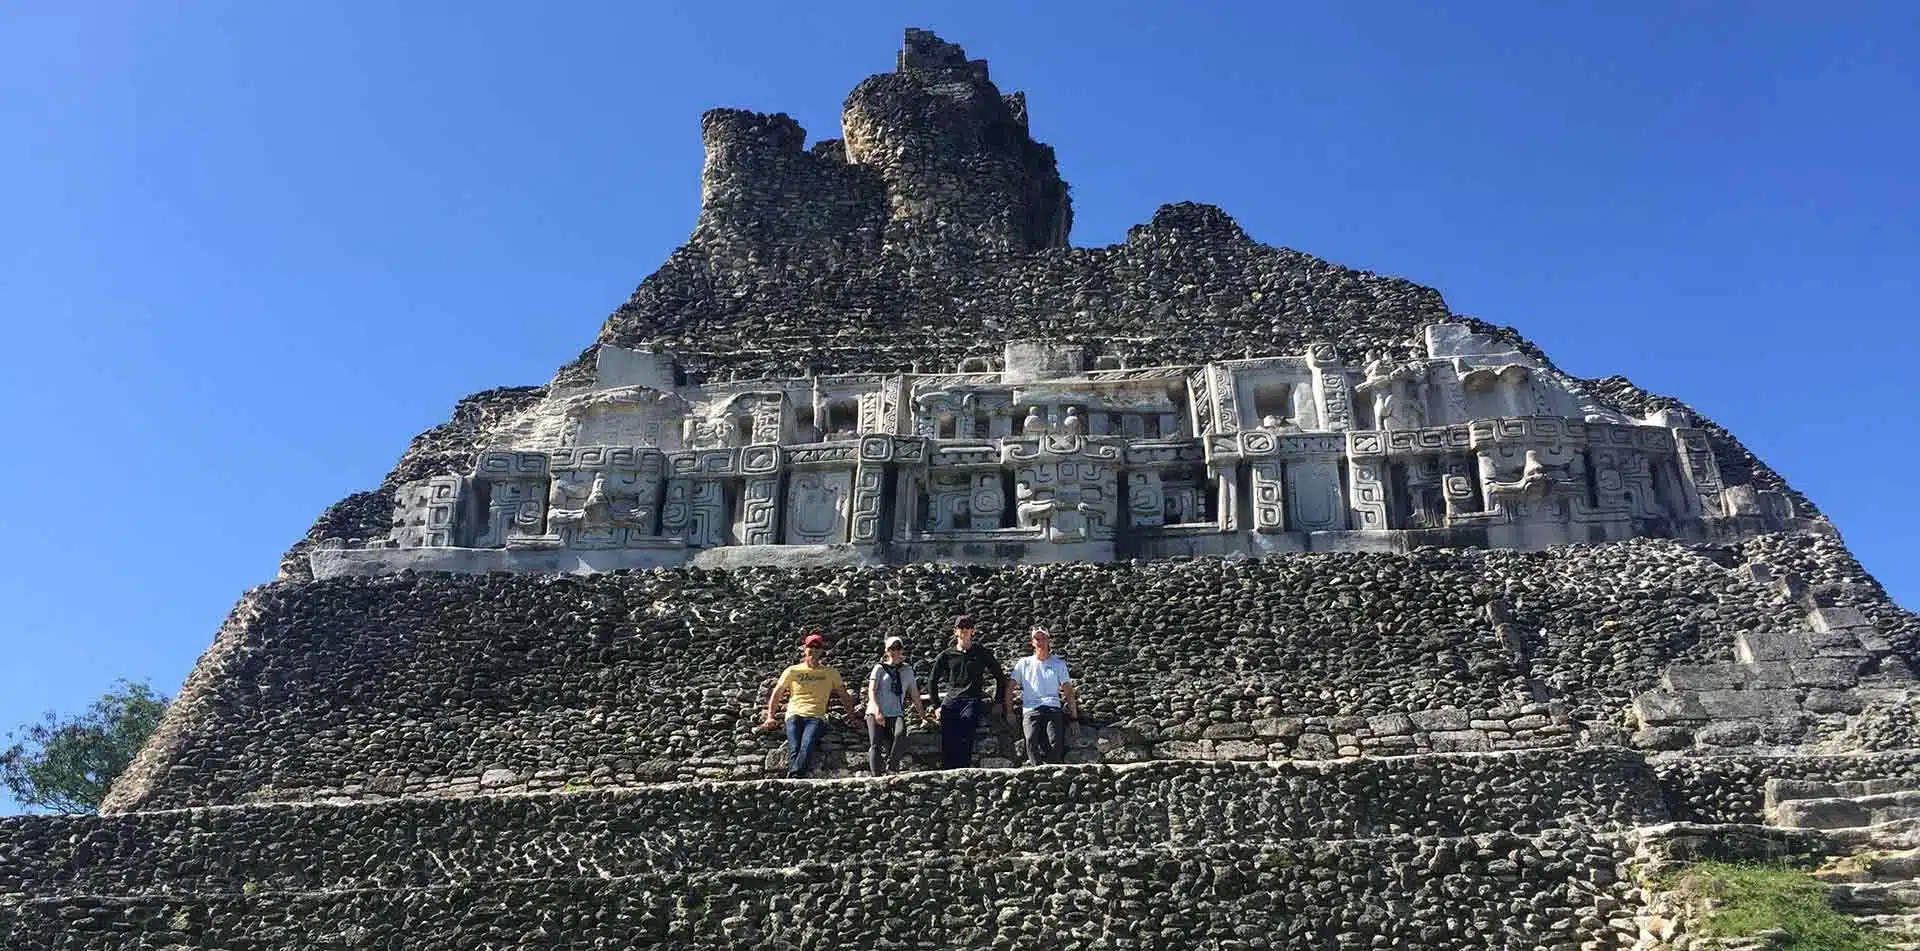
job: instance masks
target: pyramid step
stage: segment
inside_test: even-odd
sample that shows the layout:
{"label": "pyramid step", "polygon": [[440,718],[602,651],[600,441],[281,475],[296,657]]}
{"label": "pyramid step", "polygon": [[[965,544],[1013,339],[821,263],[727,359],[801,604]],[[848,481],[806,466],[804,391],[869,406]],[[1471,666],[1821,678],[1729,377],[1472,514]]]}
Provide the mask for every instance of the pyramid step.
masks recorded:
{"label": "pyramid step", "polygon": [[1882,883],[1841,883],[1832,885],[1831,899],[1835,907],[1844,911],[1871,913],[1890,913],[1903,912],[1908,909],[1920,909],[1920,882],[1908,880]]}
{"label": "pyramid step", "polygon": [[1797,799],[1782,802],[1769,813],[1772,824],[1790,828],[1817,829],[1834,829],[1862,827],[1906,819],[1920,818],[1920,791],[1905,791],[1846,797]]}
{"label": "pyramid step", "polygon": [[1920,819],[1901,819],[1870,826],[1830,830],[1825,833],[1834,851],[1845,852],[1884,851],[1900,851],[1920,847]]}
{"label": "pyramid step", "polygon": [[1813,873],[1817,879],[1837,883],[1893,883],[1920,879],[1920,848],[1887,852],[1866,852],[1849,855],[1833,861]]}
{"label": "pyramid step", "polygon": [[1865,925],[1891,935],[1920,937],[1920,913],[1882,913],[1856,916],[1856,920]]}
{"label": "pyramid step", "polygon": [[1788,779],[1768,779],[1765,785],[1765,807],[1770,810],[1782,802],[1803,799],[1848,798],[1920,789],[1920,780],[1908,778],[1891,777],[1861,780],[1827,781]]}
{"label": "pyramid step", "polygon": [[689,874],[489,880],[442,886],[185,895],[47,897],[0,903],[0,930],[12,947],[82,951],[113,948],[486,948],[492,951],[574,948],[916,947],[1331,948],[1359,939],[1358,947],[1460,948],[1568,947],[1614,938],[1604,899],[1618,853],[1589,840],[1557,835],[1534,838],[1495,836],[1462,844],[1409,839],[1187,849],[1161,848],[1025,856],[937,855],[918,860],[834,863]]}
{"label": "pyramid step", "polygon": [[918,773],[878,778],[690,783],[635,789],[328,805],[265,805],[108,816],[0,818],[0,893],[130,895],[459,885],[490,877],[559,878],[576,875],[694,874],[763,865],[850,862],[871,856],[881,842],[906,855],[1065,854],[1091,850],[1416,837],[1435,839],[1577,830],[1589,834],[1666,820],[1665,804],[1644,760],[1622,749],[1594,749],[1499,754],[1438,754],[1367,760],[1238,763],[1187,761]]}

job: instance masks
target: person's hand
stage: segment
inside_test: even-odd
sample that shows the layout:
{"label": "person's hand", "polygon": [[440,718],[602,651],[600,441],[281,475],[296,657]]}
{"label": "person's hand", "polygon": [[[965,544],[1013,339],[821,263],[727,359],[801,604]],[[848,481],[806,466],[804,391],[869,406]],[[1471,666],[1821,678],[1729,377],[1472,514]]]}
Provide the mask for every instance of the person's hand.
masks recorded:
{"label": "person's hand", "polygon": [[927,720],[935,724],[940,724],[941,712],[940,708],[936,707],[924,714]]}
{"label": "person's hand", "polygon": [[871,715],[872,724],[878,727],[884,727],[886,723],[886,718],[883,714],[875,713]]}
{"label": "person's hand", "polygon": [[1066,735],[1070,740],[1077,739],[1080,729],[1078,718],[1069,718],[1066,723]]}
{"label": "person's hand", "polygon": [[777,719],[771,714],[767,714],[760,723],[760,730],[774,730],[777,726]]}

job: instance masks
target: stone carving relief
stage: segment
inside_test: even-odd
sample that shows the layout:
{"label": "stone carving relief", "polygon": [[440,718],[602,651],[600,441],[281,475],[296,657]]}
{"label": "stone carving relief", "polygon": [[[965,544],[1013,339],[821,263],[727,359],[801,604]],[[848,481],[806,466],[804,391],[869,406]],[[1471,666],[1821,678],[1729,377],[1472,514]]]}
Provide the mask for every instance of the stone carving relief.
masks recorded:
{"label": "stone carving relief", "polygon": [[1364,379],[1354,387],[1355,392],[1366,397],[1370,402],[1372,428],[1383,430],[1417,429],[1426,424],[1425,396],[1428,373],[1426,364],[1422,361],[1398,360],[1378,351],[1369,353]]}
{"label": "stone carving relief", "polygon": [[837,544],[847,540],[847,523],[853,487],[853,473],[845,470],[833,471],[808,470],[793,473],[790,479],[786,508],[787,520],[786,542],[790,544]]}
{"label": "stone carving relief", "polygon": [[689,403],[679,396],[642,386],[629,386],[611,390],[603,390],[568,398],[563,406],[567,421],[562,444],[572,446],[647,446],[673,452],[681,447],[684,433],[681,421],[688,415]]}
{"label": "stone carving relief", "polygon": [[544,534],[547,487],[550,459],[546,453],[534,452],[490,451],[481,454],[477,461],[474,481],[486,503],[486,515],[476,543],[477,547],[499,547],[525,543]]}
{"label": "stone carving relief", "polygon": [[1023,529],[1037,532],[1052,542],[1069,542],[1112,538],[1116,521],[1117,465],[1121,454],[1118,445],[1089,443],[1086,439],[1068,434],[1006,441],[1002,449],[1002,463],[1013,470],[1016,488],[1016,525]]}
{"label": "stone carving relief", "polygon": [[[480,451],[472,468],[404,485],[396,496],[390,535],[374,548],[589,551],[850,544],[877,558],[939,557],[961,543],[1004,554],[1038,544],[1100,542],[1117,551],[1296,551],[1319,534],[1473,529],[1443,541],[1525,546],[1658,534],[1702,538],[1795,517],[1779,494],[1726,486],[1706,434],[1677,411],[1631,420],[1495,337],[1435,325],[1424,355],[1373,351],[1354,369],[1332,343],[1314,344],[1303,353],[1190,366],[1079,370],[1064,365],[1018,383],[999,373],[858,375],[689,386],[675,367],[650,357],[613,375],[618,384],[567,393],[489,434],[507,444]],[[1069,557],[1105,557],[1096,549],[1077,549]]]}
{"label": "stone carving relief", "polygon": [[460,476],[446,475],[407,485],[399,493],[390,536],[398,547],[450,547],[455,545],[458,512],[464,480]]}
{"label": "stone carving relief", "polygon": [[542,540],[558,547],[588,550],[623,548],[646,543],[659,537],[655,530],[666,457],[657,451],[631,447],[592,446],[554,450],[551,459],[551,480],[548,496],[547,532]]}

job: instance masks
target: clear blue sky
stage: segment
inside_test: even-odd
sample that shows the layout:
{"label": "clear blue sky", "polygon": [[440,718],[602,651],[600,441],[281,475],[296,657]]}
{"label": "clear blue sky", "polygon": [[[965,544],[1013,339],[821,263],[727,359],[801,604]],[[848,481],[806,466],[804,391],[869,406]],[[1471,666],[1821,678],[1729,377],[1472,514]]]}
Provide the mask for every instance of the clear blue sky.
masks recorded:
{"label": "clear blue sky", "polygon": [[689,232],[698,207],[699,113],[718,104],[794,114],[816,138],[836,135],[842,98],[864,75],[890,69],[905,25],[929,26],[989,61],[1001,88],[1028,91],[1035,135],[1055,145],[1076,198],[1076,245],[1111,244],[1165,201],[1220,203],[1258,239],[1438,287],[1456,310],[1518,327],[1574,373],[1621,373],[1712,414],[1829,511],[1864,562],[1908,605],[1920,595],[1920,563],[1906,550],[1913,523],[1916,266],[1920,261],[1920,4],[1245,3],[655,4],[36,2],[0,7],[0,313],[5,319],[6,437],[14,464],[0,547],[0,729],[50,708],[77,709],[116,677],[147,678],[172,693],[243,588],[270,579],[278,556],[332,500],[375,485],[413,434],[442,420],[461,395],[496,385],[539,383],[591,341],[601,321]]}

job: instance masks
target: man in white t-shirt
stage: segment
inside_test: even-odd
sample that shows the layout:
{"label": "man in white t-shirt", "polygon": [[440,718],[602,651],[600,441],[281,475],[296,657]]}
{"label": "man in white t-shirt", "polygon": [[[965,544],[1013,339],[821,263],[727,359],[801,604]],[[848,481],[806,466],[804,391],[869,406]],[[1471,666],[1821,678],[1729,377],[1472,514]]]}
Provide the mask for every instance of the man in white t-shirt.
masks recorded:
{"label": "man in white t-shirt", "polygon": [[1032,655],[1017,660],[1011,670],[1011,679],[1018,689],[1022,706],[1028,762],[1033,765],[1064,762],[1067,740],[1078,724],[1078,702],[1077,691],[1064,660],[1052,654],[1050,633],[1044,628],[1036,627],[1031,630]]}

